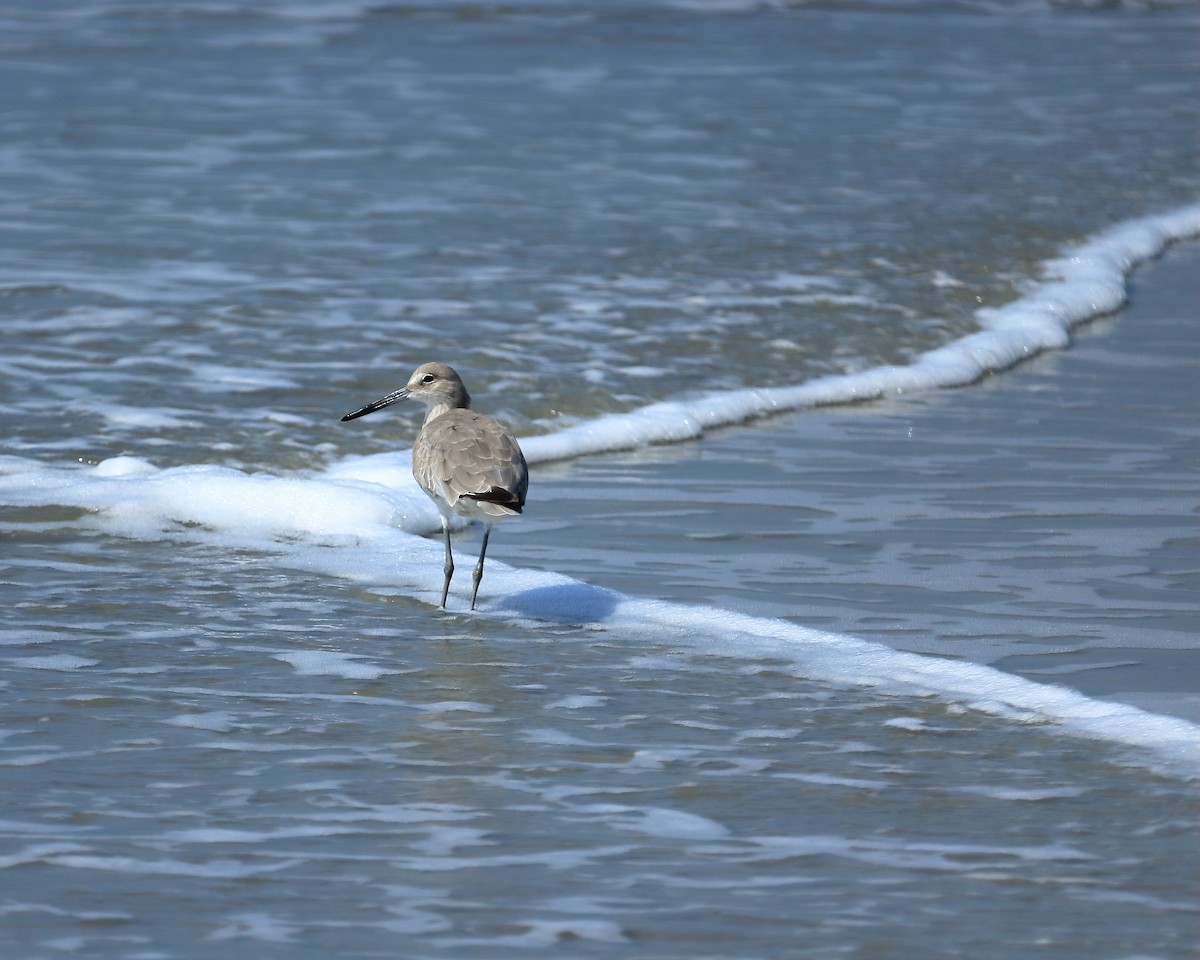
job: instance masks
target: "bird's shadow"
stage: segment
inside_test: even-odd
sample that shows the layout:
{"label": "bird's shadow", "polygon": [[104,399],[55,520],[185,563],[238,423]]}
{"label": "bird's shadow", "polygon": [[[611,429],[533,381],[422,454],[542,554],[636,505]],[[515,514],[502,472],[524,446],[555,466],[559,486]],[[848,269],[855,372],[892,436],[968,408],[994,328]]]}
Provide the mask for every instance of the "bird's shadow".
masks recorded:
{"label": "bird's shadow", "polygon": [[533,588],[511,595],[495,608],[533,619],[573,625],[605,621],[616,609],[622,597],[616,592],[584,583],[567,583]]}

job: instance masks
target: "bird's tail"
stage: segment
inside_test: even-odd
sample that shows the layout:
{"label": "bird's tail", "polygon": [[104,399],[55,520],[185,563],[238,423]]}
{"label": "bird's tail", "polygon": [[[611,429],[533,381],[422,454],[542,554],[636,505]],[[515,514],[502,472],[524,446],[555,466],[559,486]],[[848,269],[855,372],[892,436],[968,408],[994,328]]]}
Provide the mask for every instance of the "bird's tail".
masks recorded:
{"label": "bird's tail", "polygon": [[482,502],[492,503],[509,509],[516,513],[521,513],[525,504],[524,496],[501,487],[493,486],[486,491],[462,494],[464,498]]}

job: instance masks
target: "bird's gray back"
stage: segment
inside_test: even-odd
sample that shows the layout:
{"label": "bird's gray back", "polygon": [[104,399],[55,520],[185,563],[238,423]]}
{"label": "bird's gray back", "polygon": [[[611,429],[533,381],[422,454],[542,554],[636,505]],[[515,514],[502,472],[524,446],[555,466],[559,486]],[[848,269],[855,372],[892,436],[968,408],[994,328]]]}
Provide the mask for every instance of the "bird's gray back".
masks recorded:
{"label": "bird's gray back", "polygon": [[426,423],[417,438],[413,448],[413,474],[418,483],[435,502],[439,500],[458,512],[495,519],[522,512],[528,485],[528,471],[525,459],[515,438],[505,426],[487,415],[461,408],[451,410]]}

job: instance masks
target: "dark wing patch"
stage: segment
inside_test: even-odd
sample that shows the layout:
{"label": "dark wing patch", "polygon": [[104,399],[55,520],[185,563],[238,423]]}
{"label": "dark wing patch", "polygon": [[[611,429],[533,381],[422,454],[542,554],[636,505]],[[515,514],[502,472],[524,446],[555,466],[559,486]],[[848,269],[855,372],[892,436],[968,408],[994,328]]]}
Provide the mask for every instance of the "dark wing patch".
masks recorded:
{"label": "dark wing patch", "polygon": [[493,486],[488,491],[473,493],[466,493],[461,496],[465,498],[479,501],[495,503],[509,508],[517,513],[521,513],[525,504],[524,495],[524,490],[519,490],[515,492],[499,487]]}

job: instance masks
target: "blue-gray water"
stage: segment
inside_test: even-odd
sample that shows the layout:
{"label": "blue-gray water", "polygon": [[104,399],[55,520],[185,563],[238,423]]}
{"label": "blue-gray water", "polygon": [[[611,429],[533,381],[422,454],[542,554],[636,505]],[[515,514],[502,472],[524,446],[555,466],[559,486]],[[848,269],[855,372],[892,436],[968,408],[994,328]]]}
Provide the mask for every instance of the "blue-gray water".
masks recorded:
{"label": "blue-gray water", "polygon": [[[165,467],[222,465],[287,481],[348,457],[407,444],[418,418],[401,410],[351,429],[336,419],[434,357],[456,364],[483,407],[528,434],[696,391],[788,383],[905,359],[973,329],[975,308],[1010,301],[1036,279],[1039,263],[1097,229],[1195,200],[1198,18],[1193,6],[834,5],[122,3],[6,4],[0,15],[0,402],[4,468],[47,485],[61,466],[128,455]],[[703,644],[519,616],[438,614],[384,566],[356,579],[332,577],[311,553],[255,549],[197,522],[160,527],[112,504],[85,508],[0,502],[0,953],[7,958],[400,957],[877,958],[1184,958],[1195,949],[1194,787],[1128,746],[973,709],[967,703],[813,680],[767,653],[705,653]],[[1194,715],[1195,434],[1185,414],[1195,343],[1175,298],[1153,307],[1145,342],[1094,329],[1072,350],[971,391],[754,425],[687,446],[535,469],[528,517],[496,531],[494,560],[555,571],[630,594],[750,612],[956,660],[960,657],[1179,715]]]}

